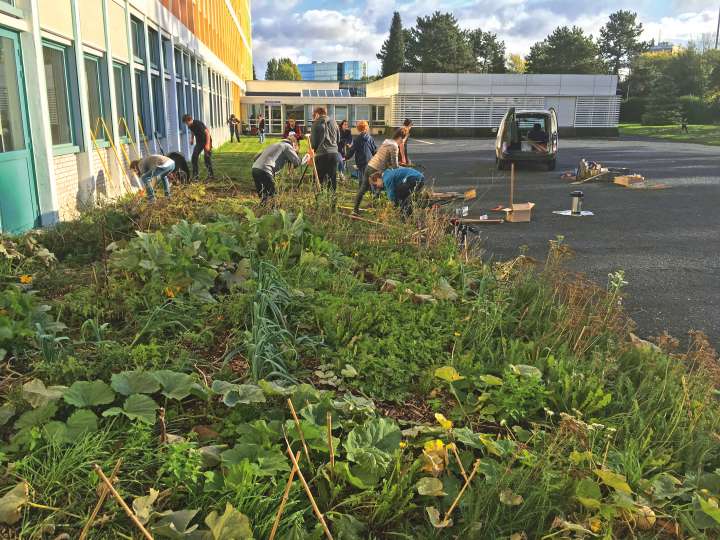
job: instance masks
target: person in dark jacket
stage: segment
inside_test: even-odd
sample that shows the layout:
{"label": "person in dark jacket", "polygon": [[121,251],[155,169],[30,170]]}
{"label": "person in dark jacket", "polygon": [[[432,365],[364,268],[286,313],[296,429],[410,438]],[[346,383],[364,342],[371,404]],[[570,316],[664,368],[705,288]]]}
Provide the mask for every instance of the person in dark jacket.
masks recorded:
{"label": "person in dark jacket", "polygon": [[412,214],[413,208],[413,197],[415,193],[422,189],[424,185],[424,175],[415,169],[406,167],[400,167],[398,168],[385,170],[384,173],[376,172],[370,178],[370,184],[379,190],[384,189],[388,198],[395,206],[399,208],[406,217]]}
{"label": "person in dark jacket", "polygon": [[227,121],[227,124],[230,131],[231,137],[231,144],[233,141],[234,136],[239,143],[240,141],[240,120],[233,114],[231,114]]}
{"label": "person in dark jacket", "polygon": [[192,167],[192,175],[193,179],[197,179],[199,175],[199,155],[204,152],[204,161],[208,174],[208,178],[214,178],[214,173],[212,163],[212,139],[209,130],[205,124],[199,120],[194,119],[190,114],[183,115],[183,120],[190,132],[190,145],[194,145],[191,159]]}
{"label": "person in dark jacket", "polygon": [[364,120],[360,120],[357,124],[358,134],[353,141],[346,154],[347,159],[355,158],[355,164],[358,170],[358,177],[361,182],[364,177],[365,172],[368,163],[377,151],[376,143],[373,138],[369,133],[369,126],[368,122]]}
{"label": "person in dark jacket", "polygon": [[258,117],[257,124],[257,132],[259,140],[259,141],[262,145],[265,141],[265,121],[264,117],[261,113]]}
{"label": "person in dark jacket", "polygon": [[283,138],[287,138],[291,133],[295,133],[296,139],[298,140],[298,144],[302,139],[303,135],[302,131],[302,127],[292,116],[286,122],[283,134]]}
{"label": "person in dark jacket", "polygon": [[339,123],[338,128],[339,133],[338,148],[339,157],[338,170],[342,179],[344,179],[344,175],[346,168],[345,162],[347,158],[348,147],[352,144],[353,140],[351,131],[347,120],[344,120]]}
{"label": "person in dark jacket", "polygon": [[252,166],[252,174],[258,195],[261,197],[262,204],[275,195],[275,175],[286,163],[296,167],[300,165],[301,160],[297,152],[298,148],[297,139],[292,135],[276,143],[272,144],[263,149],[261,153],[257,156]]}
{"label": "person in dark jacket", "polygon": [[337,123],[332,119],[328,117],[325,107],[317,107],[313,113],[313,122],[311,130],[311,147],[314,153],[316,170],[321,184],[328,187],[334,192],[337,186],[337,175],[339,155],[338,150],[339,133]]}

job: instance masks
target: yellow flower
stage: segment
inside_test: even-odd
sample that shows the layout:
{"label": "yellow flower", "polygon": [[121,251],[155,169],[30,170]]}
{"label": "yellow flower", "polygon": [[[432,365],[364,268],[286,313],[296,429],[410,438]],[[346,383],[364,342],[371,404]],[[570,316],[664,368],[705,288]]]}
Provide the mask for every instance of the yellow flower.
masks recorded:
{"label": "yellow flower", "polygon": [[439,413],[435,413],[435,418],[439,424],[442,428],[443,429],[447,431],[451,430],[453,426],[453,422],[447,419],[444,415]]}
{"label": "yellow flower", "polygon": [[165,292],[166,297],[170,298],[174,298],[175,296],[175,292],[172,287],[168,287],[164,289],[164,294]]}
{"label": "yellow flower", "polygon": [[600,519],[596,517],[590,519],[589,523],[590,529],[593,533],[599,533],[602,529],[602,523]]}
{"label": "yellow flower", "polygon": [[399,443],[399,447],[402,449],[406,448],[408,446],[407,443],[408,442],[402,441]]}
{"label": "yellow flower", "polygon": [[435,440],[427,441],[424,445],[422,459],[424,463],[422,470],[436,475],[440,474],[446,467],[448,462],[448,457],[447,448],[442,440],[437,439]]}
{"label": "yellow flower", "polygon": [[30,275],[24,274],[19,277],[20,281],[20,283],[25,284],[31,284],[33,280],[33,277]]}
{"label": "yellow flower", "polygon": [[456,337],[460,337],[461,335],[461,333],[456,331],[455,333],[454,331],[454,336]]}
{"label": "yellow flower", "polygon": [[424,450],[428,452],[441,452],[445,449],[445,445],[443,441],[439,439],[435,439],[437,440],[433,440],[427,441],[424,445]]}

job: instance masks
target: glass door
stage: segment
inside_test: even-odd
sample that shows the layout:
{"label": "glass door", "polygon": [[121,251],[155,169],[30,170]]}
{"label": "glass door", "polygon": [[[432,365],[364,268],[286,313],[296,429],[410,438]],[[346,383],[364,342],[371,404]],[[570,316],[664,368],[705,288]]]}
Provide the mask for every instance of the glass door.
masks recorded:
{"label": "glass door", "polygon": [[268,134],[278,135],[283,133],[283,129],[281,105],[266,105],[265,109],[266,129]]}
{"label": "glass door", "polygon": [[4,232],[18,233],[39,225],[39,214],[32,159],[32,151],[27,112],[19,39],[18,34],[0,28],[0,230]]}

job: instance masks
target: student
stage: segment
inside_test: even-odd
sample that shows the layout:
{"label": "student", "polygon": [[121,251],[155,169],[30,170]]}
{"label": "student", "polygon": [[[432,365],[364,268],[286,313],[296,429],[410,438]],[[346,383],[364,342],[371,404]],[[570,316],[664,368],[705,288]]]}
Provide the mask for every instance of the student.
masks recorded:
{"label": "student", "polygon": [[347,158],[348,147],[352,144],[353,140],[351,131],[347,120],[342,120],[338,126],[339,133],[338,148],[339,157],[338,166],[338,170],[342,179],[344,180],[344,175],[346,168],[345,161]]}
{"label": "student", "polygon": [[384,173],[376,172],[370,178],[370,183],[379,190],[384,189],[390,201],[397,207],[401,209],[403,215],[408,216],[412,214],[413,206],[413,195],[424,186],[424,175],[415,169],[406,167],[401,167],[393,169],[388,169]]}
{"label": "student", "polygon": [[252,165],[252,175],[256,188],[257,192],[263,204],[275,195],[275,175],[285,164],[289,163],[296,167],[300,165],[301,161],[297,153],[298,147],[297,139],[292,135],[276,143],[272,144],[263,149]]}
{"label": "student", "polygon": [[328,117],[325,107],[317,107],[313,113],[313,122],[311,132],[311,146],[315,154],[315,164],[318,176],[322,185],[327,185],[334,193],[337,185],[337,175],[339,155],[338,150],[339,135],[337,123],[332,119]]}
{"label": "student", "polygon": [[262,145],[265,141],[265,121],[264,117],[261,113],[258,117],[257,134],[258,132],[259,141]]}
{"label": "student", "polygon": [[137,174],[144,185],[148,200],[153,203],[156,199],[154,190],[152,186],[152,178],[159,177],[163,184],[165,196],[169,198],[171,194],[170,185],[168,175],[175,170],[175,162],[170,158],[163,155],[156,154],[152,154],[142,159],[131,161],[129,168]]}
{"label": "student", "polygon": [[183,116],[183,120],[190,132],[190,144],[194,146],[191,159],[192,165],[192,178],[197,179],[199,175],[199,154],[204,151],[204,161],[208,174],[209,179],[215,178],[212,163],[212,139],[209,130],[203,122],[193,119],[192,115],[187,114]]}
{"label": "student", "polygon": [[295,133],[296,138],[299,143],[302,139],[302,128],[300,124],[291,116],[286,123],[285,128],[283,134],[283,138],[286,139],[291,133]]}
{"label": "student", "polygon": [[357,124],[358,134],[347,151],[346,158],[350,159],[354,156],[356,165],[358,170],[358,178],[361,182],[369,161],[377,153],[377,148],[374,139],[369,134],[369,126],[368,122],[364,120],[360,120]]}
{"label": "student", "polygon": [[239,129],[240,122],[234,114],[231,114],[228,119],[227,124],[229,128],[231,137],[231,144],[233,141],[234,136],[239,143],[240,141],[240,127]]}
{"label": "student", "polygon": [[406,118],[403,123],[403,127],[407,130],[407,134],[403,140],[399,147],[399,157],[400,165],[409,165],[410,163],[407,146],[409,140],[410,132],[413,126],[413,121]]}
{"label": "student", "polygon": [[398,167],[399,146],[404,138],[408,135],[405,127],[397,129],[392,139],[386,139],[376,153],[368,163],[361,181],[354,205],[353,214],[358,214],[360,205],[365,194],[371,188],[369,178],[377,172],[381,173],[390,168],[394,169]]}
{"label": "student", "polygon": [[533,128],[528,132],[527,137],[528,141],[533,145],[533,151],[539,152],[543,151],[547,151],[548,137],[547,133],[542,129],[541,123],[534,123]]}

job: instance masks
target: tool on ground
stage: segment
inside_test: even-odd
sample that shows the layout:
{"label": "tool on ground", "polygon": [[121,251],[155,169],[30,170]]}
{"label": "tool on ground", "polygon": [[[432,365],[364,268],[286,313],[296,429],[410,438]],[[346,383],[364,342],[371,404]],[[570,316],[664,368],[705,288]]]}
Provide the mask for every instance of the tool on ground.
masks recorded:
{"label": "tool on ground", "polygon": [[571,211],[573,215],[581,215],[582,211],[582,201],[585,194],[581,191],[577,190],[570,193],[571,201]]}
{"label": "tool on ground", "polygon": [[[317,190],[321,192],[321,185],[319,177],[316,166],[314,150],[311,154],[311,159],[314,177],[316,185]],[[312,149],[311,138],[310,134],[306,134],[306,139],[308,143],[309,153]]]}

